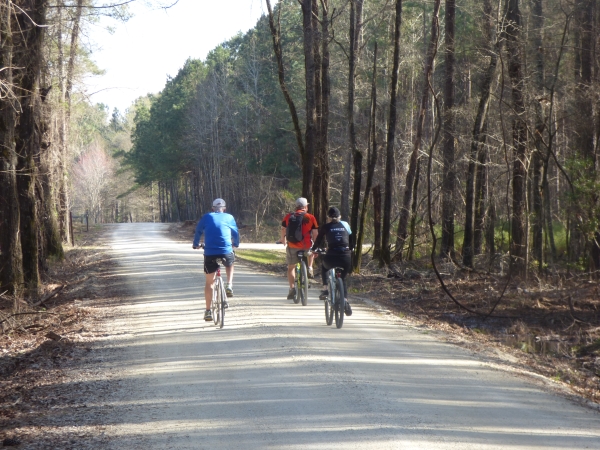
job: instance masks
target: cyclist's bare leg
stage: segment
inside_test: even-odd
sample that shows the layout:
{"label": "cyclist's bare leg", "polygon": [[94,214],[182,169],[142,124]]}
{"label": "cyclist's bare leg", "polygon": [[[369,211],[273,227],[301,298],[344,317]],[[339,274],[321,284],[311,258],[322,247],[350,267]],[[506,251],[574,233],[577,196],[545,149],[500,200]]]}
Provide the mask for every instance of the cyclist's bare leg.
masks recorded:
{"label": "cyclist's bare leg", "polygon": [[313,262],[315,258],[315,254],[314,253],[310,253],[308,256],[308,268],[311,269],[312,269],[313,266]]}
{"label": "cyclist's bare leg", "polygon": [[295,270],[296,264],[291,264],[293,265],[288,265],[287,275],[290,289],[294,288],[295,284]]}
{"label": "cyclist's bare leg", "polygon": [[211,307],[211,304],[213,295],[214,285],[216,276],[216,272],[215,272],[211,274],[205,274],[206,281],[204,290],[206,302],[206,308],[208,311]]}
{"label": "cyclist's bare leg", "polygon": [[227,283],[228,285],[232,285],[232,282],[234,270],[234,265],[232,264],[231,266],[227,267],[226,266]]}

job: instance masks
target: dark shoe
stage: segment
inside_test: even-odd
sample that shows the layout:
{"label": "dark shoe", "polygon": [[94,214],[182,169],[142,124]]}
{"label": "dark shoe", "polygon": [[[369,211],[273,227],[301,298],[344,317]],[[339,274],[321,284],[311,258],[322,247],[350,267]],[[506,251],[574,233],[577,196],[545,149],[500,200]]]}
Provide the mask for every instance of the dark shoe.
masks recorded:
{"label": "dark shoe", "polygon": [[211,310],[206,310],[204,316],[204,320],[208,322],[208,321],[212,321],[213,319]]}
{"label": "dark shoe", "polygon": [[226,292],[226,296],[229,297],[233,297],[233,291],[231,287],[227,286],[225,290]]}
{"label": "dark shoe", "polygon": [[296,292],[295,288],[290,288],[287,298],[289,300],[293,300],[295,298]]}
{"label": "dark shoe", "polygon": [[350,305],[346,299],[345,305],[345,309],[344,312],[346,316],[351,316],[352,314],[352,310]]}
{"label": "dark shoe", "polygon": [[328,298],[328,294],[329,294],[328,290],[322,290],[319,296],[319,299],[322,300],[327,300]]}
{"label": "dark shoe", "polygon": [[228,299],[223,299],[224,309],[225,309],[229,308],[229,304],[227,300]]}

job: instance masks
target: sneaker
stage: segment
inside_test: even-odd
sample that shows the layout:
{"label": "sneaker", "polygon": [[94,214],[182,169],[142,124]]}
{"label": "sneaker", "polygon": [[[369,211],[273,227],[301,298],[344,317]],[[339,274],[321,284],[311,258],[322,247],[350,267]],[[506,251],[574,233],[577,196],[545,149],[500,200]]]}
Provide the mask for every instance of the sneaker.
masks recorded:
{"label": "sneaker", "polygon": [[346,316],[351,316],[352,314],[352,310],[350,305],[346,299],[345,305],[345,309],[344,312]]}
{"label": "sneaker", "polygon": [[328,298],[328,294],[329,294],[328,290],[322,290],[319,296],[319,299],[322,300],[327,300]]}
{"label": "sneaker", "polygon": [[289,300],[293,300],[295,298],[296,292],[295,288],[290,288],[287,298]]}
{"label": "sneaker", "polygon": [[227,300],[228,299],[223,299],[224,308],[226,309],[229,308],[229,304]]}
{"label": "sneaker", "polygon": [[204,320],[207,321],[212,321],[213,319],[211,310],[206,310],[204,316]]}
{"label": "sneaker", "polygon": [[309,278],[313,279],[314,277],[314,272],[312,267],[309,267],[308,270],[308,278]]}
{"label": "sneaker", "polygon": [[[229,297],[233,297],[233,291],[231,287],[227,286],[225,290],[226,292],[226,296]],[[226,302],[225,302],[226,304],[228,303]]]}

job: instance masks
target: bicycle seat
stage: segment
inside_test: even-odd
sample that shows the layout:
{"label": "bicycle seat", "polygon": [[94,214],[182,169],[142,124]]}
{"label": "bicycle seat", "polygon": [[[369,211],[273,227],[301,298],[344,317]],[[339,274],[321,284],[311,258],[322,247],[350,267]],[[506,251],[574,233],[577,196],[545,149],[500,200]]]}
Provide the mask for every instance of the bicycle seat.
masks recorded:
{"label": "bicycle seat", "polygon": [[298,258],[302,258],[304,257],[304,253],[306,253],[302,250],[303,251],[298,251],[297,254]]}

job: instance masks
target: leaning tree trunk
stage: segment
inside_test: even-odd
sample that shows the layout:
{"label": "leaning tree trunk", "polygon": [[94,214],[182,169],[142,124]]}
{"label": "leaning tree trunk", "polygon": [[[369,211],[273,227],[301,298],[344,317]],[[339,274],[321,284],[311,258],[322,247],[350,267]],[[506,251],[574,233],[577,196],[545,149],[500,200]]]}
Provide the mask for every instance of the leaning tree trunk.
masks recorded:
{"label": "leaning tree trunk", "polygon": [[304,162],[304,157],[305,149],[296,108],[288,89],[285,79],[285,71],[283,61],[283,54],[281,46],[281,36],[279,24],[279,15],[277,25],[276,27],[270,0],[266,0],[269,17],[269,25],[273,42],[274,52],[278,68],[278,78],[280,87],[290,111],[291,116],[297,142],[299,152],[301,157],[301,161]]}
{"label": "leaning tree trunk", "polygon": [[407,228],[409,220],[413,191],[417,169],[418,155],[422,139],[425,115],[429,99],[429,95],[431,79],[434,67],[434,62],[437,49],[439,30],[438,17],[440,5],[440,0],[436,0],[432,17],[431,38],[428,48],[427,57],[424,72],[424,78],[421,102],[416,124],[416,130],[415,137],[409,163],[409,168],[406,177],[406,183],[398,226],[397,246],[396,260],[402,260],[402,255],[403,247],[407,237]]}
{"label": "leaning tree trunk", "polygon": [[396,0],[395,9],[395,13],[393,66],[391,75],[389,117],[386,145],[386,157],[385,184],[382,234],[381,263],[388,266],[391,262],[390,234],[391,232],[391,216],[393,192],[393,180],[395,169],[394,147],[397,117],[397,99],[399,64],[400,42],[400,33],[402,13],[402,0]]}
{"label": "leaning tree trunk", "polygon": [[[14,132],[17,119],[17,100],[14,96],[9,94],[0,103],[0,248],[2,255],[0,262],[0,289],[7,289],[10,295],[18,296],[22,295],[23,281],[23,266],[20,236],[20,214],[18,204],[16,167],[17,163],[16,145]],[[0,74],[0,81],[14,93],[13,64],[13,44],[12,23],[13,11],[9,3],[1,3],[0,8],[0,66],[5,68]]]}
{"label": "leaning tree trunk", "polygon": [[489,50],[490,60],[481,85],[481,95],[473,128],[471,140],[469,159],[466,181],[465,206],[465,218],[464,235],[462,253],[463,264],[468,267],[473,267],[474,246],[474,226],[475,192],[476,163],[478,154],[485,143],[485,135],[484,128],[486,121],[491,95],[491,90],[493,81],[497,66],[499,53],[501,51],[502,39],[497,39],[494,48]]}
{"label": "leaning tree trunk", "polygon": [[454,60],[455,62],[454,51],[455,0],[446,0],[445,17],[445,66],[444,89],[444,106],[443,127],[444,131],[443,142],[443,168],[442,191],[442,234],[440,256],[453,257],[454,249],[454,202],[455,182],[454,161],[455,157],[454,134]]}

